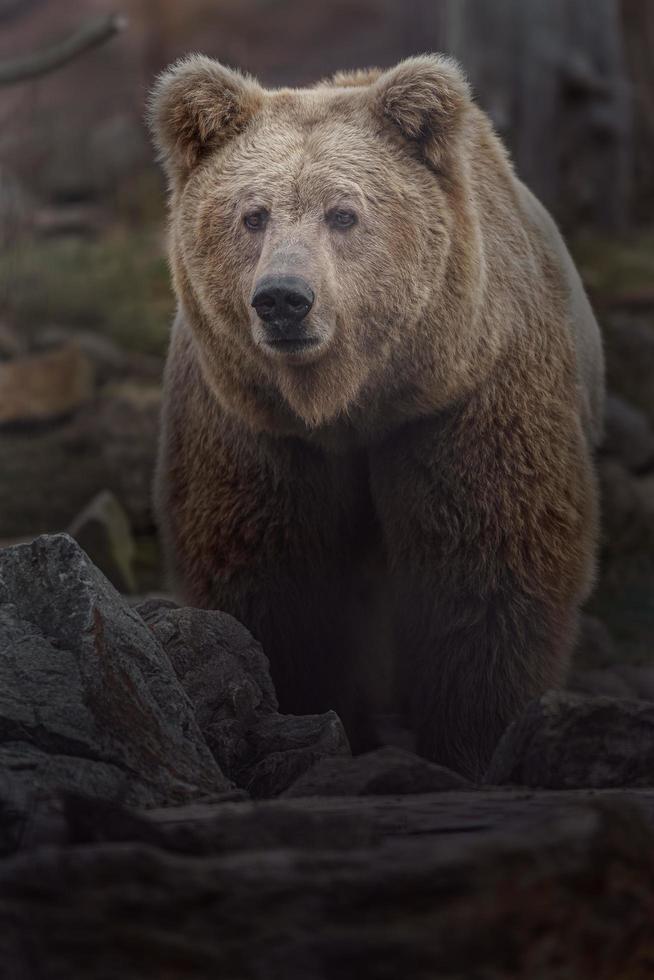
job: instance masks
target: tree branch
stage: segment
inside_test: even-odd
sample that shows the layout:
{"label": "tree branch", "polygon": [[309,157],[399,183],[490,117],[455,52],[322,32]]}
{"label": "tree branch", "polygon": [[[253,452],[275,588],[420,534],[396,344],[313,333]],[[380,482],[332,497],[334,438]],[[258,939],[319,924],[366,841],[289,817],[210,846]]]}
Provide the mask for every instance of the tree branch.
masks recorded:
{"label": "tree branch", "polygon": [[42,51],[10,61],[0,62],[0,86],[13,84],[47,74],[74,59],[84,52],[103,43],[127,26],[127,20],[121,15],[112,14],[83,24],[78,30],[62,41]]}

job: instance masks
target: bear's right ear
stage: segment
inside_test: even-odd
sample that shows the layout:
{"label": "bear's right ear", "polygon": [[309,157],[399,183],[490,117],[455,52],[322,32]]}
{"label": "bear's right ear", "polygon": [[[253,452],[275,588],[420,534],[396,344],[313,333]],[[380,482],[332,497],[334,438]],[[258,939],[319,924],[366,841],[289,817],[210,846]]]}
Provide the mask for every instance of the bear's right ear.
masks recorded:
{"label": "bear's right ear", "polygon": [[178,61],[160,75],[151,93],[148,108],[148,120],[155,145],[169,177],[173,180],[184,179],[205,153],[220,146],[243,129],[262,103],[263,91],[254,80],[211,59],[200,55],[193,55]]}

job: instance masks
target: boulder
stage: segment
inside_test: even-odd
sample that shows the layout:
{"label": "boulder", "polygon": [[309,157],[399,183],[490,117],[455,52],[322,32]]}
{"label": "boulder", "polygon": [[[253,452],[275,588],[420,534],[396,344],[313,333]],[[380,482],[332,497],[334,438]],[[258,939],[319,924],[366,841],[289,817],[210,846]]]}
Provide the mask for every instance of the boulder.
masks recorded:
{"label": "boulder", "polygon": [[231,789],[231,784],[221,772],[200,733],[190,703],[165,654],[152,633],[68,535],[38,537],[33,543],[0,551],[0,798],[19,811],[29,804],[29,795],[61,788],[129,803],[149,806],[189,800]]}
{"label": "boulder", "polygon": [[647,701],[579,696],[564,693],[550,692],[529,705],[524,714],[507,729],[495,752],[485,778],[486,783],[492,785],[516,785],[554,789],[629,787],[654,786],[654,704]]}
{"label": "boulder", "polygon": [[266,657],[260,646],[244,626],[223,612],[177,607],[173,603],[151,600],[136,608],[168,655],[182,685],[193,703],[199,726],[221,769],[240,786],[256,797],[272,797],[280,793],[319,759],[336,755],[350,755],[349,745],[340,720],[334,712],[305,716],[280,715]]}
{"label": "boulder", "polygon": [[133,593],[136,587],[133,564],[135,555],[135,545],[128,518],[116,497],[109,491],[102,491],[84,509],[71,524],[68,532],[78,543],[93,562],[119,591],[125,593]]}
{"label": "boulder", "polygon": [[153,526],[151,491],[157,441],[160,395],[159,387],[127,384],[107,388],[70,418],[46,430],[25,431],[21,429],[3,430],[0,439],[0,539],[65,529],[96,494],[103,490],[111,490],[121,503],[136,533],[150,532]]}
{"label": "boulder", "polygon": [[442,766],[434,764],[414,754],[395,747],[388,746],[351,758],[333,757],[320,760],[289,787],[283,795],[287,797],[380,795],[391,794],[422,794],[467,788],[471,785],[460,775]]}
{"label": "boulder", "polygon": [[291,715],[263,715],[248,733],[252,751],[251,758],[235,781],[243,785],[254,798],[269,798],[279,795],[319,761],[335,758],[350,759],[351,752],[348,740],[338,715],[331,710],[322,714],[297,716]]}
{"label": "boulder", "polygon": [[0,425],[40,423],[69,415],[92,397],[94,381],[92,365],[76,344],[72,343],[61,348],[43,353],[20,356],[0,363]]}
{"label": "boulder", "polygon": [[196,718],[206,741],[224,772],[235,778],[253,753],[247,735],[261,712],[274,713],[277,709],[277,700],[270,676],[268,662],[260,646],[246,629],[232,617],[221,612],[178,607],[173,602],[153,599],[136,606],[137,610],[165,651],[179,680],[193,705]]}

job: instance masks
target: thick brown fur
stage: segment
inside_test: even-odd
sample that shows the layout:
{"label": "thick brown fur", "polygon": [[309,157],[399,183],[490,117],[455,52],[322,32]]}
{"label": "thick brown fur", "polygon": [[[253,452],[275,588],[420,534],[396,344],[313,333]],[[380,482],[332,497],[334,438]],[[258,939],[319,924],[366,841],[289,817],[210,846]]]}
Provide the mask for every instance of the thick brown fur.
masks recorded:
{"label": "thick brown fur", "polygon": [[[197,55],[179,63],[161,77],[152,96],[152,129],[170,181],[170,256],[179,309],[169,352],[156,504],[180,594],[191,604],[226,609],[251,627],[268,654],[283,711],[340,710],[356,747],[368,745],[366,673],[384,673],[378,627],[384,612],[394,639],[394,691],[426,755],[475,776],[482,773],[500,733],[529,699],[561,681],[575,636],[578,607],[592,585],[597,528],[592,453],[602,411],[602,358],[596,324],[573,265],[550,218],[518,180],[487,118],[474,104],[460,70],[450,60],[433,55],[411,59],[386,72],[344,73],[311,89],[265,91],[254,81]],[[303,275],[317,296],[306,323],[317,339],[317,353],[299,359],[270,353],[250,301],[255,281],[272,271]],[[334,206],[356,211],[357,223],[345,233],[324,220]],[[242,218],[251,208],[265,208],[270,217],[264,231],[248,232]]]}

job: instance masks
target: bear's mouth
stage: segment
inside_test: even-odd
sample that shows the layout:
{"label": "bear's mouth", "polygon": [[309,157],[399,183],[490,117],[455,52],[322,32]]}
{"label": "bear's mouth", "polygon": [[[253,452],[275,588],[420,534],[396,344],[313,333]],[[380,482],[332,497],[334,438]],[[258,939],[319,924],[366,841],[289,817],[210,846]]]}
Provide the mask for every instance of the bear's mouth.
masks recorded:
{"label": "bear's mouth", "polygon": [[277,338],[267,340],[268,345],[274,348],[285,350],[301,349],[314,346],[321,342],[318,338]]}
{"label": "bear's mouth", "polygon": [[278,353],[289,354],[301,354],[310,351],[321,344],[321,339],[314,337],[305,337],[303,338],[266,338],[265,347],[271,351]]}

